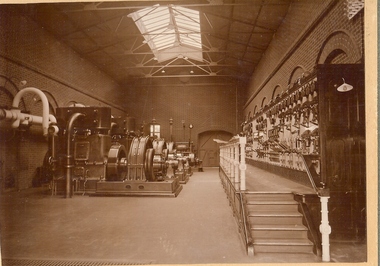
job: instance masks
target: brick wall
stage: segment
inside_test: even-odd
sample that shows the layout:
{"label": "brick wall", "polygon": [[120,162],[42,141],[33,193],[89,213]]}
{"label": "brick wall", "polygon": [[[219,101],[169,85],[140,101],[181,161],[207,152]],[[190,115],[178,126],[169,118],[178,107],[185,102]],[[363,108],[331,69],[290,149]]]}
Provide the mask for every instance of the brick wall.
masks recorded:
{"label": "brick wall", "polygon": [[333,63],[357,63],[363,59],[363,11],[351,20],[348,19],[345,13],[345,0],[339,0],[337,1],[293,1],[284,22],[279,29],[253,76],[248,91],[246,101],[243,112],[245,116],[257,106],[259,111],[263,100],[266,96],[266,104],[272,98],[273,90],[278,86],[284,91],[286,90],[293,71],[298,67],[302,69],[306,72],[313,72],[316,64],[320,63],[322,49],[330,50],[338,48],[342,48],[350,55],[337,57]]}
{"label": "brick wall", "polygon": [[[3,8],[0,11],[0,89],[9,93],[0,93],[0,107],[10,107],[15,93],[24,87],[35,87],[44,91],[48,98],[53,114],[56,107],[62,107],[74,102],[95,106],[111,106],[113,116],[124,116],[124,98],[120,95],[121,87],[108,76],[100,71],[69,48],[57,40],[43,29],[27,18]],[[37,167],[41,166],[47,149],[47,141],[41,135],[40,127],[32,126],[29,132],[22,135],[18,132],[11,132],[0,124],[0,172],[3,188],[9,188],[22,189],[31,187],[33,178],[36,174]],[[30,112],[35,115],[42,115],[41,101],[32,94],[26,94],[20,106],[21,110]],[[19,81],[27,81],[26,85],[22,85]]]}
{"label": "brick wall", "polygon": [[[173,141],[188,141],[190,133],[189,124],[193,124],[192,135],[192,140],[196,144],[198,134],[205,131],[214,130],[220,130],[229,132],[233,134],[238,133],[239,128],[236,124],[236,120],[237,112],[241,111],[241,103],[236,104],[236,91],[239,91],[233,83],[217,84],[200,84],[196,82],[183,84],[174,81],[172,85],[167,85],[166,81],[152,81],[148,84],[128,87],[125,91],[125,96],[128,100],[127,107],[129,111],[129,115],[135,117],[137,125],[141,125],[143,122],[150,123],[154,117],[157,122],[161,124],[161,135],[166,139],[170,139],[170,130],[169,119],[173,118]],[[184,120],[186,129],[184,130],[182,124],[182,120]],[[237,106],[240,110],[236,110]]]}

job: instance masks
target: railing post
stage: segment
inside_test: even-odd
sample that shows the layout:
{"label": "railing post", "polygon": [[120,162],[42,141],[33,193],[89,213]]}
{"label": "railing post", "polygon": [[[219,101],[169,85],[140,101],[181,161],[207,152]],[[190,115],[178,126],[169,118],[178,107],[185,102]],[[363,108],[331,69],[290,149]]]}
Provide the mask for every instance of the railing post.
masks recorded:
{"label": "railing post", "polygon": [[233,146],[231,145],[230,144],[228,149],[229,151],[229,171],[232,183],[233,182],[235,181],[234,170],[234,161]]}
{"label": "railing post", "polygon": [[223,153],[223,170],[226,171],[226,148],[223,147],[222,149]]}
{"label": "railing post", "polygon": [[245,173],[247,168],[246,163],[245,157],[246,157],[245,151],[246,141],[246,137],[241,137],[239,138],[240,146],[240,167],[239,165],[240,173],[240,189],[241,191],[245,191],[246,189],[246,177]]}
{"label": "railing post", "polygon": [[235,187],[238,191],[240,188],[240,183],[239,166],[239,143],[235,143],[234,146],[234,161],[235,179]]}
{"label": "railing post", "polygon": [[324,193],[323,192],[320,194],[321,210],[321,223],[319,229],[322,235],[322,261],[327,262],[331,261],[330,260],[330,249],[329,236],[331,232],[331,226],[329,225],[328,212],[328,205],[329,193],[328,191]]}
{"label": "railing post", "polygon": [[226,173],[227,171],[227,162],[228,164],[227,159],[227,154],[225,146],[223,149],[223,168]]}

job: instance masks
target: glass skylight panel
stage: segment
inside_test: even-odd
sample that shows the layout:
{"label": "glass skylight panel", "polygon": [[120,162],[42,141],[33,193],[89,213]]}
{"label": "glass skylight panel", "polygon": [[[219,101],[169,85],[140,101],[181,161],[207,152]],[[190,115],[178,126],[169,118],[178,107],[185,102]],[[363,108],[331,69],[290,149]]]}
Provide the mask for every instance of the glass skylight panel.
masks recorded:
{"label": "glass skylight panel", "polygon": [[[155,5],[132,13],[128,16],[133,19],[141,33],[143,34],[145,41],[150,47],[157,58],[163,58],[162,53],[168,49],[172,49],[186,53],[186,48],[190,54],[198,53],[194,59],[199,60],[203,60],[202,55],[202,47],[200,29],[200,19],[199,12],[194,10],[174,5],[164,6]],[[172,53],[171,58],[178,56]],[[165,58],[166,60],[170,58]]]}

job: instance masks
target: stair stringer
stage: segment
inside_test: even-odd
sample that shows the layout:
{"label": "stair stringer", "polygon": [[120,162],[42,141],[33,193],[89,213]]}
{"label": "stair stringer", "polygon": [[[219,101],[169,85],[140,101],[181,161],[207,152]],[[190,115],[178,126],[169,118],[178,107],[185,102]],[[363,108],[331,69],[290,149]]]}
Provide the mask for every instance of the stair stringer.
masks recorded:
{"label": "stair stringer", "polygon": [[248,214],[249,214],[247,207],[247,202],[246,193],[242,193],[242,199],[244,211],[245,219],[245,228],[248,228],[247,232],[248,236],[248,240],[249,240],[246,246],[246,251],[248,256],[252,256],[252,258],[255,254],[255,251],[253,243],[252,233],[250,229],[251,227],[251,225]]}
{"label": "stair stringer", "polygon": [[308,228],[308,238],[313,242],[314,246],[313,251],[316,255],[321,257],[322,255],[322,245],[321,236],[316,226],[313,221],[312,216],[312,215],[306,202],[310,201],[319,202],[319,198],[318,195],[310,194],[305,195],[305,194],[294,193],[294,199],[298,202],[299,206],[299,211],[303,216],[303,221],[304,225]]}

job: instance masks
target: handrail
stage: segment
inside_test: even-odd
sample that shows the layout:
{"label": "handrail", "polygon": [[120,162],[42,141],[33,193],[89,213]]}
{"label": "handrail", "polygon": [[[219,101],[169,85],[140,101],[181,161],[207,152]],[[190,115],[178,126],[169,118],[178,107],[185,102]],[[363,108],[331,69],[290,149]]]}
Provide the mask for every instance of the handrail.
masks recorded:
{"label": "handrail", "polygon": [[232,181],[228,176],[224,170],[220,167],[220,177],[228,198],[238,225],[239,229],[246,251],[248,255],[253,255],[252,238],[250,234],[250,230],[248,228],[248,221],[245,210],[243,197],[244,191],[237,191]]}
{"label": "handrail", "polygon": [[235,136],[227,142],[228,143],[215,140],[218,144],[222,143],[219,148],[220,148],[220,166],[225,172],[228,177],[232,179],[235,184],[237,190],[246,190],[246,180],[245,173],[247,166],[246,167],[245,155],[246,137],[239,136]]}
{"label": "handrail", "polygon": [[245,210],[243,193],[244,194],[246,190],[245,170],[246,171],[245,153],[246,137],[244,136],[235,136],[228,141],[228,142],[215,139],[213,140],[219,144],[220,144],[220,176],[226,193],[231,205],[238,224],[239,230],[242,236],[245,247],[248,255],[253,255],[252,237],[250,235],[250,231],[247,226],[248,222],[247,215]]}
{"label": "handrail", "polygon": [[[246,167],[245,160],[245,153],[246,137],[236,136],[229,141],[225,142],[213,140],[220,144],[220,176],[230,202],[230,204],[233,204],[232,208],[237,220],[239,228],[241,232],[248,255],[253,255],[253,243],[251,242],[250,231],[247,227],[249,221],[246,216],[243,198],[243,194],[250,194],[246,191],[245,176]],[[319,228],[322,235],[322,261],[330,261],[329,236],[331,229],[328,219],[328,205],[327,205],[330,194],[329,189],[324,187],[318,188],[315,183],[303,153],[296,153],[301,156],[306,169],[306,172],[313,189],[320,198],[321,206],[321,223]],[[236,206],[236,202],[238,202],[238,206]],[[238,207],[240,211],[237,210]]]}
{"label": "handrail", "polygon": [[306,162],[304,155],[301,153],[298,154],[300,155],[305,166],[306,172],[310,182],[313,188],[317,195],[318,194],[319,196],[320,191],[319,187],[318,189],[317,187],[312,176],[309,168]]}
{"label": "handrail", "polygon": [[320,188],[317,187],[312,176],[303,154],[299,153],[303,161],[308,176],[311,184],[314,190],[320,199],[321,207],[321,223],[319,228],[322,236],[322,261],[326,262],[330,261],[330,245],[329,236],[331,233],[331,226],[329,225],[328,212],[328,199],[330,198],[330,194],[329,189],[324,187],[324,185]]}
{"label": "handrail", "polygon": [[241,211],[241,217],[242,219],[245,238],[246,249],[249,254],[250,252],[250,247],[252,240],[252,236],[251,238],[250,232],[247,227],[247,225],[248,223],[243,200],[243,193],[241,192],[236,192],[238,193],[240,197],[239,199]]}

